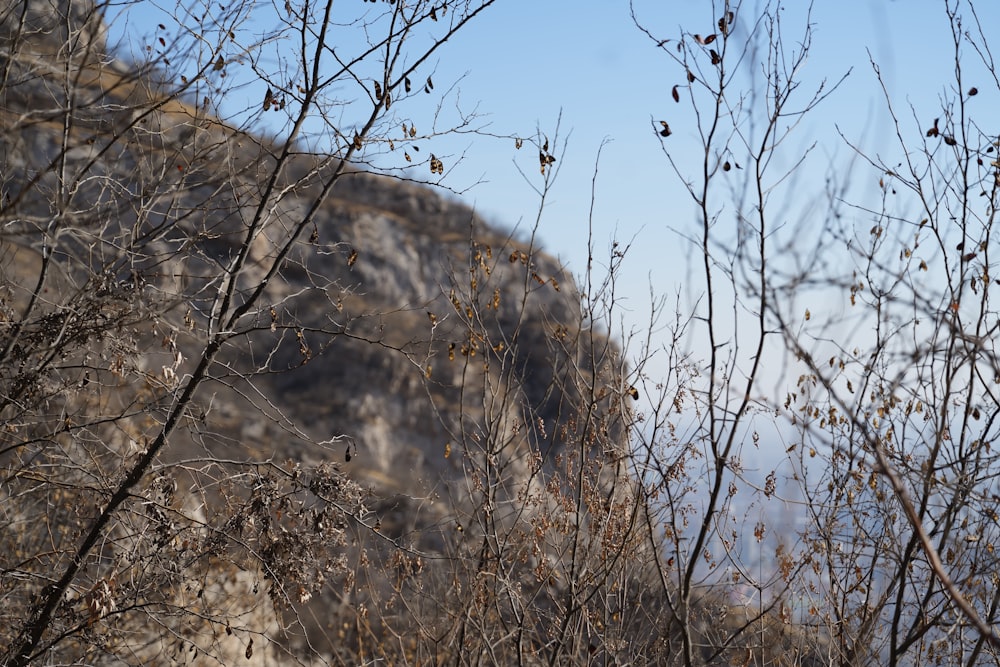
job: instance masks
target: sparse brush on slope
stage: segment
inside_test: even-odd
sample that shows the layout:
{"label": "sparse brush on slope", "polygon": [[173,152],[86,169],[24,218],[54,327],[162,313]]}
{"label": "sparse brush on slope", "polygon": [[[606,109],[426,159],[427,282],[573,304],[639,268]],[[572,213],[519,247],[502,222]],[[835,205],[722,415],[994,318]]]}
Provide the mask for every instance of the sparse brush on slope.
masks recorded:
{"label": "sparse brush on slope", "polygon": [[[450,636],[441,651],[456,658],[513,622],[523,627],[515,652],[542,650],[544,636],[566,613],[561,562],[586,542],[588,571],[607,557],[609,570],[587,585],[597,591],[634,543],[635,505],[623,459],[629,414],[615,407],[622,399],[620,355],[606,337],[583,325],[574,283],[551,257],[487,227],[466,208],[407,182],[364,173],[351,165],[350,153],[304,156],[237,130],[180,99],[178,91],[116,64],[104,51],[99,13],[85,2],[61,3],[56,21],[41,4],[25,0],[3,6],[2,154],[3,322],[0,379],[2,490],[2,635],[8,664],[80,661],[96,664],[338,658],[349,664],[367,655],[425,656],[432,637]],[[453,614],[488,593],[507,608],[478,630]],[[390,645],[391,636],[411,632],[420,646]]]}

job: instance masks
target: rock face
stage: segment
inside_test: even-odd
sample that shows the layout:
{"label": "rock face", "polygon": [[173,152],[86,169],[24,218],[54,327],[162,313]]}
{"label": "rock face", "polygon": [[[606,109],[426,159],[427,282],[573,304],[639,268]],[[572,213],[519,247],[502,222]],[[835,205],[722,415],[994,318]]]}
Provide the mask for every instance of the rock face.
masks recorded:
{"label": "rock face", "polygon": [[[552,387],[553,333],[578,329],[579,309],[572,281],[552,257],[516,243],[474,216],[470,209],[423,186],[358,171],[344,175],[323,202],[309,234],[300,240],[267,290],[266,304],[275,308],[276,335],[257,335],[257,350],[268,372],[254,375],[252,385],[272,403],[275,412],[216,397],[216,413],[243,448],[290,456],[301,443],[281,427],[278,412],[305,429],[306,439],[324,441],[341,435],[350,446],[355,474],[383,490],[417,492],[417,482],[431,488],[461,466],[442,457],[456,415],[478,409],[471,404],[460,410],[453,394],[470,368],[447,358],[485,343],[470,340],[462,309],[472,304],[473,291],[483,293],[474,318],[500,342],[501,332],[517,333],[508,360],[517,369],[518,386],[509,388],[547,420],[556,420],[559,400]],[[92,54],[74,88],[68,90],[29,55],[12,64],[23,81],[5,88],[2,189],[8,205],[1,211],[9,259],[6,269],[23,294],[31,289],[47,245],[54,258],[45,275],[53,293],[94,289],[95,274],[105,283],[100,294],[134,299],[189,300],[194,312],[173,305],[166,318],[190,316],[202,327],[211,304],[204,291],[218,288],[219,270],[239,254],[257,194],[272,162],[273,145],[235,131],[176,100],[156,97],[136,74],[124,73],[100,52],[100,25],[88,3],[6,2],[2,21],[4,39],[24,42],[29,53]],[[322,156],[301,156],[285,168],[281,179],[290,192],[277,201],[272,215],[280,222],[253,239],[243,290],[262,277],[288,228],[318,200],[325,175]],[[76,106],[68,139],[53,119],[64,104]],[[198,336],[180,334],[175,342],[186,358],[194,354]],[[238,366],[249,351],[235,346],[227,362]],[[482,283],[470,288],[470,267],[478,264]],[[34,271],[23,268],[25,255],[35,253]],[[166,360],[160,354],[147,363],[153,372]],[[488,356],[481,349],[475,367]]]}
{"label": "rock face", "polygon": [[[532,511],[547,512],[545,470],[555,469],[569,443],[582,450],[614,461],[622,427],[605,418],[599,436],[578,437],[574,429],[595,414],[622,416],[617,353],[607,340],[585,328],[574,283],[553,258],[482,222],[466,206],[418,184],[348,168],[328,187],[341,165],[336,157],[303,154],[278,164],[280,145],[233,129],[156,84],[151,72],[129,72],[104,55],[101,25],[87,2],[5,0],[0,9],[0,64],[5,74],[0,95],[0,245],[3,412],[9,430],[0,448],[25,466],[25,446],[50,441],[108,456],[106,486],[92,489],[98,507],[121,474],[155,437],[222,321],[219,314],[257,300],[233,320],[200,390],[156,465],[185,471],[193,500],[164,499],[150,491],[167,473],[136,486],[147,515],[160,505],[198,527],[155,544],[184,552],[197,540],[218,556],[204,508],[220,497],[260,509],[259,483],[238,484],[203,466],[251,461],[255,471],[279,464],[338,465],[341,472],[368,492],[356,520],[368,531],[407,548],[446,550],[446,531],[477,535],[476,512],[485,507],[489,523],[524,521],[524,506],[504,516],[503,503],[531,498]],[[136,568],[139,549],[110,549],[93,568],[93,590],[113,591],[116,580],[103,570]],[[238,511],[224,528],[242,536],[244,528]],[[313,481],[301,483],[319,495],[336,488]],[[248,614],[265,634],[276,620]],[[523,556],[526,566],[544,561],[542,550]],[[174,606],[193,583],[170,589]],[[311,595],[281,593],[302,604]],[[248,571],[234,555],[227,567]],[[81,621],[67,610],[66,625]]]}
{"label": "rock face", "polygon": [[0,5],[0,40],[12,46],[11,50],[22,56],[29,55],[67,58],[98,57],[105,54],[104,24],[94,2],[86,0],[1,0]]}

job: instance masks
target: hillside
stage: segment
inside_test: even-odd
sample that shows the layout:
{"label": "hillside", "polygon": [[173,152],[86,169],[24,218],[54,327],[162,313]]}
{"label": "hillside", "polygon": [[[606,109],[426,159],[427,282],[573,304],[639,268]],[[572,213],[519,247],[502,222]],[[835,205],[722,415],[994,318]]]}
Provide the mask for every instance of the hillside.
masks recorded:
{"label": "hillside", "polygon": [[[232,128],[144,70],[131,71],[105,52],[99,12],[85,1],[50,5],[7,1],[0,9],[2,85],[0,89],[0,264],[2,457],[5,513],[2,569],[9,627],[0,632],[3,646],[32,637],[34,658],[108,664],[157,661],[185,652],[227,663],[257,642],[257,660],[352,660],[415,619],[396,616],[391,605],[439,602],[415,618],[432,633],[458,631],[439,596],[471,574],[498,567],[543,600],[563,589],[550,578],[581,526],[563,495],[585,480],[596,504],[628,511],[627,478],[621,462],[629,397],[614,344],[586,327],[573,279],[552,257],[487,225],[465,205],[417,183],[366,172],[344,155],[313,154]],[[403,595],[388,573],[427,567],[418,595]],[[558,540],[531,540],[541,523],[564,526]]]}
{"label": "hillside", "polygon": [[[464,308],[480,298],[475,316],[494,341],[505,340],[518,374],[517,395],[550,424],[558,418],[560,398],[553,395],[554,332],[579,329],[580,310],[573,280],[551,256],[516,242],[483,222],[468,207],[425,186],[348,168],[328,194],[320,194],[335,163],[326,156],[300,154],[285,163],[277,185],[283,192],[270,214],[280,223],[254,236],[236,297],[249,292],[271,264],[291,223],[316,206],[308,232],[296,240],[251,318],[268,317],[250,348],[236,347],[226,362],[234,373],[252,375],[255,388],[313,440],[344,436],[352,445],[352,470],[393,490],[415,491],[411,483],[425,476],[430,484],[457,465],[440,461],[450,423],[460,411],[449,392],[462,384],[463,364],[449,359],[448,351],[470,346]],[[245,229],[275,158],[274,143],[227,128],[222,121],[190,109],[111,59],[81,70],[69,92],[48,78],[44,62],[16,62],[4,91],[3,180],[8,319],[17,320],[44,266],[45,308],[87,299],[136,300],[165,319],[156,330],[170,335],[186,359],[191,359],[212,304],[219,274],[246,244]],[[284,456],[298,447],[263,406],[245,411],[224,401],[216,406],[219,417],[236,410],[239,446]],[[483,273],[482,283],[470,292],[470,265]],[[59,114],[66,105],[74,108],[69,128]],[[161,364],[159,359],[137,361],[153,373]],[[402,475],[390,474],[404,460],[415,462]],[[450,299],[454,290],[462,303],[457,312]],[[486,307],[498,289],[498,309]],[[43,53],[33,40],[22,48]],[[435,397],[445,402],[435,410],[430,405]]]}

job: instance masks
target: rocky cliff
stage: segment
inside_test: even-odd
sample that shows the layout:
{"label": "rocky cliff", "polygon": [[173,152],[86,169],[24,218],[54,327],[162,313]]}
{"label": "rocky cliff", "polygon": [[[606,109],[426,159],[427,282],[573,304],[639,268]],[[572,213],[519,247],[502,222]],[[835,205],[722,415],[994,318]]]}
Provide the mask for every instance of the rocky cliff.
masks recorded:
{"label": "rocky cliff", "polygon": [[[51,456],[98,467],[71,502],[100,508],[124,472],[154,444],[192,377],[205,377],[147,477],[130,492],[207,527],[213,502],[261,507],[254,480],[271,466],[336,466],[337,478],[360,489],[352,516],[355,545],[379,535],[398,548],[484,559],[468,542],[496,521],[506,530],[532,512],[548,512],[560,502],[547,476],[584,451],[613,465],[620,454],[624,392],[614,346],[585,326],[573,281],[552,257],[486,224],[462,203],[408,180],[365,172],[338,155],[320,155],[234,129],[158,80],[155,69],[129,70],[104,50],[99,12],[86,3],[5,1],[0,7],[0,209],[3,415],[8,428],[0,447],[11,480]],[[114,607],[93,591],[114,590],[100,557],[88,576],[90,625]],[[256,571],[273,580],[281,563],[265,558],[254,568],[232,555],[228,566],[198,572]],[[78,543],[93,518],[87,511],[68,532],[67,548]],[[351,597],[325,593],[318,608],[351,603]],[[218,558],[215,539],[202,527],[193,533]],[[523,555],[525,567],[540,567],[544,549]],[[243,534],[238,512],[218,529]],[[117,569],[135,566],[137,556],[110,556]],[[330,630],[311,625],[303,631],[311,643]],[[4,540],[27,552],[26,538],[8,532]],[[176,536],[165,543],[185,554],[189,544]],[[617,471],[596,473],[608,490]],[[256,625],[273,629],[277,621],[265,614]],[[54,572],[69,558],[68,551],[49,564]],[[593,432],[579,425],[603,414]],[[141,657],[167,651],[159,641]],[[67,625],[87,613],[65,611]],[[277,521],[292,510],[264,513]],[[195,499],[174,500],[182,489]]]}
{"label": "rocky cliff", "polygon": [[[280,223],[250,240],[250,261],[239,288],[248,291],[261,279],[292,224],[318,205],[314,220],[267,287],[264,330],[250,349],[234,347],[228,360],[274,407],[245,410],[215,397],[218,418],[231,420],[241,447],[285,453],[295,450],[294,438],[282,432],[274,415],[280,412],[317,441],[343,436],[351,443],[353,469],[391,489],[412,488],[415,480],[450,475],[455,462],[441,461],[450,422],[458,411],[449,390],[461,385],[469,354],[486,343],[469,339],[468,306],[494,345],[505,339],[519,382],[512,390],[544,420],[555,422],[561,401],[553,392],[553,358],[559,337],[579,329],[580,309],[572,279],[551,256],[517,242],[480,220],[468,207],[423,185],[349,169],[328,194],[320,195],[332,164],[329,157],[303,154],[285,164],[271,215]],[[206,323],[219,276],[247,242],[245,230],[280,146],[226,127],[223,122],[192,107],[94,47],[94,20],[84,5],[71,4],[69,24],[37,3],[13,2],[3,12],[4,31],[23,20],[26,30],[17,31],[20,59],[6,62],[7,82],[2,91],[2,222],[11,319],[36,285],[45,258],[44,288],[54,301],[70,302],[82,296],[138,300],[193,323],[191,340]],[[61,66],[35,55],[52,52],[76,35],[74,52],[90,58],[68,85],[57,76]],[[154,373],[169,356],[142,362]],[[185,336],[175,334],[176,344],[188,359]],[[478,350],[484,362],[492,351]]]}

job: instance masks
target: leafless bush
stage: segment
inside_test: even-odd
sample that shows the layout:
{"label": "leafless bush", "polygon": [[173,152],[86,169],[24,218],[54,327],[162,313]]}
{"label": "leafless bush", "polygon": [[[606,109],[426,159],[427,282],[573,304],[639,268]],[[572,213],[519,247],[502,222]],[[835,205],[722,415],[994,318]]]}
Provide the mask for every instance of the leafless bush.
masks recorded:
{"label": "leafless bush", "polygon": [[[4,270],[12,278],[3,294],[4,330],[0,346],[4,517],[2,532],[5,665],[44,661],[147,662],[193,654],[224,662],[269,652],[290,650],[281,610],[304,602],[332,575],[343,575],[345,534],[362,513],[361,492],[340,470],[323,447],[256,390],[253,376],[281,371],[256,358],[254,343],[265,343],[275,355],[291,338],[304,362],[310,355],[302,323],[294,319],[296,297],[321,295],[327,308],[343,302],[349,286],[313,275],[299,293],[288,290],[285,276],[317,234],[317,216],[334,185],[372,142],[388,141],[383,115],[405,101],[422,62],[491,2],[382,5],[358,15],[390,56],[379,62],[366,50],[331,75],[328,37],[333,6],[288,5],[268,40],[282,34],[302,36],[298,67],[267,70],[254,57],[261,43],[245,42],[252,2],[217,11],[207,5],[178,6],[177,22],[152,29],[150,47],[131,73],[106,54],[101,8],[85,2],[25,2],[7,2],[0,10],[3,32],[0,86],[4,115],[2,198]],[[318,447],[314,462],[276,460],[231,447],[246,431],[229,422],[233,413],[214,414],[213,392],[222,386],[255,408],[257,430]],[[251,71],[263,101],[244,123],[266,112],[287,114],[289,129],[282,141],[262,141],[215,118],[218,99],[232,92],[225,75]],[[297,157],[309,119],[331,120],[339,98],[329,93],[344,81],[359,84],[356,126],[328,129],[323,158]],[[351,318],[348,314],[308,333],[315,340],[348,334]],[[292,181],[283,173],[292,162],[305,171]],[[421,36],[416,50],[402,48],[416,30]]]}

